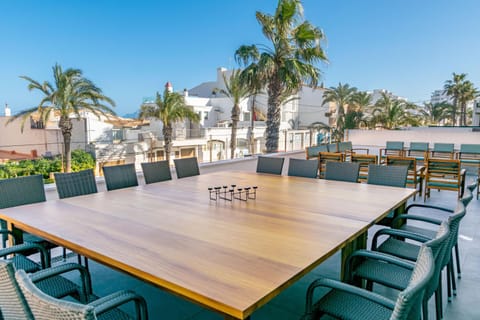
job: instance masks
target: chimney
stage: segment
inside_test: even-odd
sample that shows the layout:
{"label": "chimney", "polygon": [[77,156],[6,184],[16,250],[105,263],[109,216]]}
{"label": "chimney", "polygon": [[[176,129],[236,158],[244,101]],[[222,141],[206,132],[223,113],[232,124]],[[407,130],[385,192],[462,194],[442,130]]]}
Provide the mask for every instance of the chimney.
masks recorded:
{"label": "chimney", "polygon": [[168,93],[169,91],[170,93],[173,92],[173,87],[171,83],[169,82],[168,81],[165,85],[165,87]]}
{"label": "chimney", "polygon": [[7,102],[5,105],[5,116],[7,117],[11,116],[11,109],[9,108]]}
{"label": "chimney", "polygon": [[188,97],[189,94],[187,89],[185,88],[183,91],[184,97]]}

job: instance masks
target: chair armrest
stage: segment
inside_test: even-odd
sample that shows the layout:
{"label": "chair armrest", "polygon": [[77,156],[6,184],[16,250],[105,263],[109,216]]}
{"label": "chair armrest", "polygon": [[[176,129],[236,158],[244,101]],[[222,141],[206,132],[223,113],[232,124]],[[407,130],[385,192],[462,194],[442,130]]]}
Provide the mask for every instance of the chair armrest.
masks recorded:
{"label": "chair armrest", "polygon": [[97,316],[115,308],[126,303],[134,302],[137,316],[137,319],[142,320],[147,320],[148,318],[146,301],[143,297],[139,295],[132,291],[127,290],[123,290],[111,294],[107,296],[98,299],[88,304],[90,306],[94,307]]}
{"label": "chair armrest", "polygon": [[27,243],[24,243],[5,248],[0,249],[0,257],[5,257],[12,254],[20,254],[24,252],[30,252],[34,250],[40,253],[41,259],[41,264],[42,268],[44,268],[49,267],[48,254],[47,250],[42,246],[38,244],[34,243],[30,243],[26,242]]}
{"label": "chair armrest", "polygon": [[419,204],[415,203],[416,204],[411,204],[406,207],[405,212],[407,212],[412,208],[416,208],[414,207],[421,208],[430,209],[442,211],[451,213],[455,212],[451,209],[446,208],[437,206],[423,204]]}
{"label": "chair armrest", "polygon": [[373,259],[381,261],[399,266],[406,269],[413,270],[415,265],[413,262],[402,259],[385,253],[363,249],[361,249],[354,252],[347,258],[345,266],[345,271],[344,273],[347,277],[347,282],[351,282],[353,274],[352,266],[355,261],[354,260],[362,258]]}
{"label": "chair armrest", "polygon": [[314,290],[319,287],[324,287],[342,291],[362,297],[387,308],[393,310],[395,305],[395,302],[380,295],[342,282],[330,279],[325,278],[321,278],[316,280],[308,287],[306,301],[306,319],[309,319],[309,315],[311,315],[313,311],[313,298]]}
{"label": "chair armrest", "polygon": [[379,230],[374,234],[372,241],[372,250],[375,251],[377,250],[377,241],[380,236],[385,235],[389,236],[405,238],[423,243],[432,239],[425,236],[410,232],[404,230],[387,228],[384,228]]}
{"label": "chair armrest", "polygon": [[437,225],[440,225],[442,222],[442,220],[428,217],[419,215],[409,214],[402,214],[400,215],[399,215],[392,220],[392,226],[394,226],[399,225],[395,223],[399,220],[403,220],[408,219],[413,220],[420,221]]}
{"label": "chair armrest", "polygon": [[33,283],[36,283],[46,279],[61,275],[70,272],[74,271],[78,271],[80,275],[82,285],[81,286],[81,291],[82,299],[86,304],[88,301],[88,295],[92,294],[91,281],[90,275],[87,269],[83,266],[79,264],[73,263],[67,263],[41,270],[34,273],[30,276]]}

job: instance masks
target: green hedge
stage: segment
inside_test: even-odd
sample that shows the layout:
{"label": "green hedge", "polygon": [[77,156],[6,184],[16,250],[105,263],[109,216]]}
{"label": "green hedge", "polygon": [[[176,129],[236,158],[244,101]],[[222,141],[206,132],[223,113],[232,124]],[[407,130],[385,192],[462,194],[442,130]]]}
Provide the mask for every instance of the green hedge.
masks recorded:
{"label": "green hedge", "polygon": [[[0,179],[11,178],[22,176],[27,176],[36,174],[40,174],[44,177],[45,183],[52,183],[53,181],[50,177],[53,172],[61,172],[62,168],[62,160],[60,155],[51,159],[42,158],[33,160],[10,161],[4,164],[0,164]],[[72,157],[71,166],[73,172],[84,170],[84,169],[95,168],[95,161],[91,154],[79,149],[72,151]]]}

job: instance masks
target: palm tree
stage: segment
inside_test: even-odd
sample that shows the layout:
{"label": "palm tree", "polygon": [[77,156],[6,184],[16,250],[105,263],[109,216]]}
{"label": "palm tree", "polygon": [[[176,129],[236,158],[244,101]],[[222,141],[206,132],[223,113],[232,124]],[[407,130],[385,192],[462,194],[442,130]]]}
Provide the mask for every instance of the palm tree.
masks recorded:
{"label": "palm tree", "polygon": [[249,89],[251,97],[251,117],[247,135],[249,142],[249,151],[252,155],[255,151],[254,144],[255,146],[254,131],[254,122],[257,115],[257,111],[255,108],[255,104],[257,95],[262,94],[263,83],[259,73],[259,69],[257,64],[260,54],[256,46],[243,46],[235,51],[235,59],[237,63],[246,67],[250,61],[251,63],[250,68],[243,70],[241,74],[241,80]]}
{"label": "palm tree", "polygon": [[48,121],[51,115],[58,113],[60,117],[58,126],[61,130],[63,138],[64,167],[64,171],[71,172],[71,150],[70,150],[72,130],[72,115],[79,119],[81,111],[89,111],[99,117],[102,115],[106,116],[115,114],[113,110],[103,102],[105,102],[114,108],[115,104],[114,101],[103,94],[101,89],[96,86],[93,82],[85,78],[81,70],[70,68],[64,71],[58,63],[53,68],[54,84],[47,81],[41,83],[26,76],[19,77],[29,82],[28,89],[31,91],[35,89],[40,91],[44,96],[37,107],[22,111],[10,119],[7,124],[19,118],[22,120],[22,132],[26,120],[36,113],[45,124]]}
{"label": "palm tree", "polygon": [[357,88],[351,87],[347,84],[343,85],[341,83],[336,87],[331,87],[323,93],[323,99],[322,106],[326,104],[331,102],[336,104],[336,128],[339,132],[339,134],[342,138],[340,139],[343,140],[343,134],[345,127],[345,107],[353,104],[354,98],[357,92]]}
{"label": "palm tree", "polygon": [[419,121],[411,112],[416,109],[416,106],[405,101],[393,98],[386,93],[382,92],[382,96],[375,104],[371,112],[371,118],[373,122],[373,125],[381,124],[383,128],[390,129],[394,129],[404,125],[418,125]]}
{"label": "palm tree", "polygon": [[349,107],[345,116],[345,129],[351,129],[360,127],[361,124],[366,125],[365,112],[371,108],[372,104],[372,95],[364,91],[360,91],[355,93],[352,99],[351,105]]}
{"label": "palm tree", "polygon": [[139,119],[153,118],[158,119],[163,123],[162,134],[163,132],[165,154],[166,160],[170,161],[170,157],[173,135],[173,127],[175,123],[187,119],[195,122],[199,122],[200,118],[198,114],[193,111],[192,108],[186,105],[184,97],[180,93],[169,92],[167,88],[164,92],[163,98],[157,91],[155,104],[143,104],[140,109],[139,115]]}
{"label": "palm tree", "polygon": [[461,95],[462,87],[467,75],[465,73],[459,74],[453,73],[453,77],[452,80],[447,80],[444,85],[444,93],[451,97],[453,100],[453,107],[451,117],[452,115],[452,122],[454,126],[457,122],[457,113],[458,109],[459,99]]}
{"label": "palm tree", "polygon": [[424,103],[424,107],[419,109],[420,116],[422,117],[422,121],[424,125],[438,125],[442,120],[446,120],[449,116],[450,110],[454,109],[452,105],[446,102],[434,104],[430,103]]}
{"label": "palm tree", "polygon": [[460,94],[458,97],[458,102],[460,106],[460,125],[462,126],[466,126],[467,124],[467,106],[468,102],[473,101],[479,94],[478,90],[474,87],[474,85],[471,81],[465,80],[467,81],[464,81],[460,88]]}
{"label": "palm tree", "polygon": [[240,116],[240,102],[251,94],[248,85],[241,77],[241,70],[237,69],[232,71],[229,79],[226,78],[225,74],[222,74],[226,89],[222,89],[218,90],[218,91],[231,99],[233,106],[231,112],[231,118],[232,122],[231,131],[231,139],[230,143],[231,153],[231,159],[235,158],[234,157],[237,144],[237,129]]}
{"label": "palm tree", "polygon": [[271,46],[241,46],[237,51],[243,52],[244,62],[254,62],[245,69],[247,70],[254,69],[259,80],[266,89],[268,95],[266,152],[270,153],[278,151],[278,145],[280,121],[280,106],[289,97],[299,91],[304,82],[308,82],[311,86],[316,86],[320,73],[318,68],[313,64],[328,60],[319,42],[325,38],[323,32],[302,18],[303,7],[300,0],[279,0],[275,13],[271,15],[256,11],[256,17],[261,26],[264,36],[271,42]]}

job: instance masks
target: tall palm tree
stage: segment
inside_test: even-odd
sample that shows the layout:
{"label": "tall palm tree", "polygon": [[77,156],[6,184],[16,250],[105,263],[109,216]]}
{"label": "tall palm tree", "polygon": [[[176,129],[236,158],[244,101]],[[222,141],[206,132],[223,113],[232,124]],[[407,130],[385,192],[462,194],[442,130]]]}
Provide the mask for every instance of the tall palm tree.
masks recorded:
{"label": "tall palm tree", "polygon": [[467,75],[465,73],[459,74],[453,73],[452,80],[447,80],[444,85],[444,92],[453,99],[453,107],[451,115],[452,117],[452,123],[454,126],[457,122],[457,113],[458,109],[459,99],[461,95],[462,87]]}
{"label": "tall palm tree", "polygon": [[331,102],[336,104],[336,128],[339,132],[339,135],[343,137],[343,133],[345,128],[345,107],[353,104],[355,95],[357,92],[357,88],[351,87],[347,84],[342,85],[341,83],[336,87],[331,87],[323,93],[323,99],[322,106],[326,104]]}
{"label": "tall palm tree", "polygon": [[22,119],[22,132],[26,120],[36,113],[45,124],[52,114],[59,114],[60,117],[58,126],[61,130],[63,138],[64,167],[64,171],[71,172],[71,154],[72,116],[80,118],[81,111],[89,111],[98,116],[103,115],[116,114],[108,105],[115,107],[114,101],[103,94],[101,89],[96,86],[93,82],[85,78],[81,70],[70,68],[63,70],[59,64],[55,64],[53,70],[54,82],[52,83],[45,81],[41,83],[26,76],[19,77],[29,82],[28,87],[29,91],[36,90],[41,92],[44,96],[37,107],[25,110],[12,117],[7,123],[18,119]]}
{"label": "tall palm tree", "polygon": [[460,106],[460,125],[462,126],[466,126],[467,124],[467,104],[471,101],[478,97],[479,93],[472,82],[468,80],[467,80],[465,81],[464,81],[460,88],[460,94],[458,97],[458,102]]}
{"label": "tall palm tree", "polygon": [[200,118],[198,114],[193,111],[192,108],[186,105],[183,95],[175,92],[169,92],[167,88],[164,92],[163,97],[157,92],[156,97],[155,104],[143,104],[140,108],[139,119],[153,118],[158,119],[163,123],[162,131],[164,139],[164,147],[166,160],[170,161],[170,156],[173,137],[173,127],[175,123],[187,119],[195,122],[199,122]]}
{"label": "tall palm tree", "polygon": [[352,99],[351,106],[349,106],[347,113],[345,116],[345,129],[351,129],[360,127],[361,124],[366,125],[365,112],[371,108],[372,104],[372,95],[364,91],[360,91],[355,93]]}
{"label": "tall palm tree", "polygon": [[268,95],[266,152],[270,153],[278,151],[278,145],[280,121],[280,105],[290,96],[298,92],[303,84],[307,82],[311,85],[316,86],[320,73],[319,69],[314,65],[318,62],[327,61],[326,55],[320,45],[320,41],[324,39],[324,33],[319,29],[303,19],[303,7],[300,0],[279,0],[275,13],[271,15],[256,11],[256,17],[262,28],[263,35],[270,41],[271,46],[241,46],[237,51],[243,52],[244,62],[257,61],[248,66],[246,70],[253,69],[266,90]]}
{"label": "tall palm tree", "polygon": [[247,83],[242,79],[241,74],[241,69],[236,69],[238,70],[233,70],[228,80],[225,75],[226,74],[222,74],[226,89],[221,89],[218,91],[228,97],[232,101],[233,105],[231,112],[231,118],[232,122],[231,131],[231,139],[230,143],[231,153],[231,159],[235,158],[234,157],[237,144],[237,132],[238,124],[240,117],[240,103],[243,99],[247,98],[250,94],[250,89]]}

